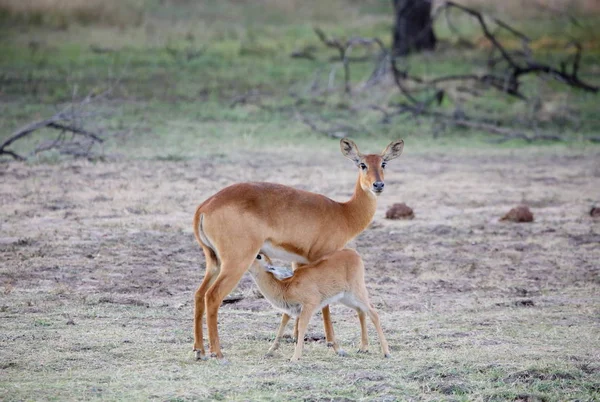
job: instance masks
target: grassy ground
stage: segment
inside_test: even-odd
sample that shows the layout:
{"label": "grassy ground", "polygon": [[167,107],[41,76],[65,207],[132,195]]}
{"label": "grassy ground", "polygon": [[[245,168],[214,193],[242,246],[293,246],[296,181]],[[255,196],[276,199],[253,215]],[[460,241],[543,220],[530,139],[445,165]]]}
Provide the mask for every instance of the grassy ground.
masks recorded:
{"label": "grassy ground", "polygon": [[[532,79],[526,90],[542,99],[530,104],[493,95],[462,101],[507,120],[535,121],[539,130],[558,131],[570,141],[557,146],[526,146],[520,141],[491,146],[485,133],[447,128],[434,130],[429,121],[409,118],[382,124],[380,112],[352,109],[371,102],[395,102],[397,95],[390,81],[348,100],[341,92],[340,69],[336,73],[333,93],[297,107],[305,114],[359,127],[349,133],[365,151],[379,151],[394,137],[406,139],[405,154],[390,167],[374,223],[351,244],[366,260],[368,286],[392,349],[392,359],[380,358],[375,333],[371,331],[371,354],[338,358],[324,344],[319,316],[313,319],[303,361],[289,364],[293,346],[289,338],[275,358],[263,359],[279,320],[246,276],[234,293],[243,299],[221,308],[220,327],[227,364],[192,360],[192,296],[203,275],[203,258],[190,230],[194,206],[219,189],[237,181],[263,180],[284,183],[344,200],[351,192],[356,171],[339,154],[337,141],[309,129],[288,106],[296,101],[290,91],[309,98],[311,83],[319,76],[321,88],[330,79],[332,53],[317,42],[313,25],[337,36],[379,36],[389,45],[391,17],[388,1],[263,1],[259,3],[231,1],[98,1],[50,0],[43,2],[0,0],[0,140],[25,123],[51,115],[57,107],[113,84],[110,99],[95,107],[97,128],[123,134],[110,137],[95,161],[75,161],[53,153],[40,155],[23,164],[3,159],[0,169],[0,394],[2,400],[337,400],[600,400],[599,275],[599,222],[587,216],[590,206],[600,204],[600,150],[580,138],[598,134],[597,96],[566,90],[553,81]],[[508,6],[499,10],[520,28],[538,39],[533,45],[550,61],[566,57],[564,33],[583,40],[586,50],[581,76],[596,83],[600,64],[597,15],[579,16],[580,27],[528,11],[524,20]],[[451,50],[446,45],[439,53],[410,58],[411,72],[428,75],[460,71],[485,62],[484,42],[473,50]],[[333,308],[335,330],[344,348],[353,352],[360,338],[354,313],[338,306]],[[499,224],[496,219],[517,203],[528,203],[537,218],[533,224]],[[415,221],[383,220],[386,206],[405,201],[415,209]],[[25,154],[51,132],[43,130],[13,148]],[[232,102],[249,91],[259,91],[266,107]],[[356,63],[351,67],[354,84],[366,79],[372,65]],[[481,40],[472,24],[459,17],[460,32],[477,44]],[[290,59],[290,53],[314,45],[316,60]],[[442,38],[451,43],[449,27],[442,22],[436,27]],[[449,98],[443,106],[451,111],[459,100]]]}
{"label": "grassy ground", "polygon": [[[2,213],[0,318],[2,322],[0,396],[4,400],[38,399],[169,400],[225,399],[232,400],[594,400],[600,398],[599,333],[598,223],[586,215],[590,204],[598,201],[598,151],[537,149],[523,152],[493,150],[415,153],[407,143],[406,154],[388,168],[387,184],[372,226],[351,243],[366,260],[368,288],[391,346],[392,359],[382,359],[372,327],[370,355],[358,355],[359,330],[355,313],[343,307],[333,306],[335,332],[350,356],[341,359],[325,346],[319,317],[313,318],[305,354],[299,364],[288,363],[294,346],[288,340],[274,358],[264,359],[278,323],[277,315],[259,295],[247,275],[234,293],[243,300],[222,307],[219,322],[224,351],[229,363],[194,361],[192,350],[192,295],[202,276],[203,259],[191,232],[190,221],[195,204],[223,186],[240,180],[269,180],[318,191],[340,200],[349,197],[356,171],[338,152],[336,143],[319,153],[294,152],[290,149],[237,156],[229,154],[226,160],[203,157],[187,161],[143,160],[105,163],[65,162],[53,165],[12,163],[3,171],[1,190]],[[497,218],[522,200],[532,207],[536,221],[530,224],[497,223]],[[416,219],[408,222],[383,220],[387,205],[403,200],[415,208]]]}

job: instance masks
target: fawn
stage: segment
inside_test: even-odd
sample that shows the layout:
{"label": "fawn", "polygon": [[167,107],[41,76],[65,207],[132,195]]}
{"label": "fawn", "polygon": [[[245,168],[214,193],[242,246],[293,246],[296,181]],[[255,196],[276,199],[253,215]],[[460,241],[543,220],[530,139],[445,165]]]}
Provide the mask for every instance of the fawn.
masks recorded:
{"label": "fawn", "polygon": [[285,278],[286,274],[282,272],[280,268],[272,266],[271,260],[263,253],[258,254],[250,269],[251,274],[265,298],[276,308],[285,313],[274,342],[266,355],[272,354],[279,346],[279,342],[290,316],[298,318],[298,329],[296,349],[290,361],[296,361],[301,357],[304,343],[304,338],[309,321],[314,313],[325,306],[335,302],[339,302],[357,311],[361,327],[361,344],[359,352],[368,352],[368,342],[365,315],[368,314],[376,328],[384,357],[390,357],[389,348],[381,327],[378,314],[369,301],[367,289],[364,280],[364,265],[361,257],[357,252],[351,249],[343,249],[327,255],[315,262],[302,266],[295,270],[291,277]]}

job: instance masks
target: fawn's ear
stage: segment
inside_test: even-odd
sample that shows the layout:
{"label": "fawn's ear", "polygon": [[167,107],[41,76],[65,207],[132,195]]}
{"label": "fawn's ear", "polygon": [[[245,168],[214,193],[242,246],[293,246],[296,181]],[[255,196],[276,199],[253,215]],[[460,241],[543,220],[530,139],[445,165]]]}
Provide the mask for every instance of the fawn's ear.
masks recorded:
{"label": "fawn's ear", "polygon": [[295,273],[290,269],[285,267],[281,267],[269,266],[266,269],[267,271],[272,273],[275,277],[277,279],[281,281],[282,280],[292,277]]}
{"label": "fawn's ear", "polygon": [[383,159],[383,161],[388,161],[396,158],[400,156],[402,153],[404,145],[404,141],[402,139],[400,140],[391,142],[382,153],[381,155]]}
{"label": "fawn's ear", "polygon": [[340,145],[342,154],[347,158],[351,160],[356,164],[359,163],[362,155],[359,151],[357,145],[351,140],[347,138],[340,139]]}

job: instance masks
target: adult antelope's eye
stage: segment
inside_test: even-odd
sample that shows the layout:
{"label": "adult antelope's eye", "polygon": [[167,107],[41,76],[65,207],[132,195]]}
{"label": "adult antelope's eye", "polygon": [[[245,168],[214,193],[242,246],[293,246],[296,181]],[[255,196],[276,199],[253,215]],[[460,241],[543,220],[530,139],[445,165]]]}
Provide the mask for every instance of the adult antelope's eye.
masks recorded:
{"label": "adult antelope's eye", "polygon": [[261,255],[257,255],[256,259],[261,260],[262,258],[262,256]]}
{"label": "adult antelope's eye", "polygon": [[387,164],[384,162],[381,164],[381,166],[384,170]]}
{"label": "adult antelope's eye", "polygon": [[359,166],[362,170],[367,170],[367,165],[363,163],[360,163]]}

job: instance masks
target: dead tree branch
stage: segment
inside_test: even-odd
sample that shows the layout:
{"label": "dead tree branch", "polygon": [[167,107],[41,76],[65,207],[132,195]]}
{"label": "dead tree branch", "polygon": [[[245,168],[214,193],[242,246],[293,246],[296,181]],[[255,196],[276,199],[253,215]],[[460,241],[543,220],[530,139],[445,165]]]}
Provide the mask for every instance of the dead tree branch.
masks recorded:
{"label": "dead tree branch", "polygon": [[388,51],[382,41],[378,38],[374,38],[352,37],[343,42],[335,38],[330,38],[319,28],[314,28],[314,31],[322,42],[328,47],[336,49],[339,54],[339,60],[342,61],[344,69],[344,86],[346,94],[351,92],[350,73],[350,64],[351,60],[350,55],[352,48],[358,46],[370,47],[375,44],[379,47],[382,55],[387,55]]}
{"label": "dead tree branch", "polygon": [[[465,112],[463,106],[465,98],[481,96],[484,90],[491,89],[528,103],[532,114],[536,111],[536,100],[527,98],[532,96],[532,81],[524,79],[528,76],[540,77],[539,83],[545,80],[555,80],[575,89],[598,94],[600,87],[586,81],[580,77],[583,50],[579,43],[572,42],[568,45],[575,49],[574,54],[556,65],[540,59],[530,46],[531,38],[502,20],[488,16],[472,8],[450,1],[444,1],[434,12],[430,25],[441,15],[445,16],[452,31],[458,35],[458,31],[450,21],[450,9],[472,18],[491,48],[482,71],[442,75],[431,77],[410,74],[405,57],[395,57],[380,39],[355,37],[340,39],[328,36],[321,28],[314,28],[315,34],[326,47],[334,50],[337,55],[330,60],[341,61],[343,68],[344,92],[351,103],[346,109],[357,111],[369,110],[382,113],[381,123],[389,123],[396,116],[426,117],[443,126],[449,125],[485,131],[496,136],[498,142],[514,139],[519,139],[529,142],[538,140],[561,141],[560,135],[538,133],[538,125],[523,124],[526,118],[509,121],[478,116],[479,113]],[[352,49],[358,47],[370,48],[374,46],[378,48],[378,56],[374,70],[368,80],[352,88],[351,63],[369,59],[351,56]],[[386,81],[381,80],[390,72],[395,86],[405,100],[392,105],[387,97],[388,104],[377,104],[370,98],[351,96]],[[314,131],[337,139],[347,128],[331,127],[331,123],[320,123],[300,112],[301,103],[297,102],[293,107],[295,116]],[[314,90],[320,81],[316,78],[311,86],[311,96],[327,95],[332,89],[336,70],[332,69],[329,74],[329,84],[326,90],[320,91]],[[500,37],[500,32],[511,36],[521,43],[521,47],[513,51]],[[439,107],[447,96],[455,101],[455,112],[445,112]],[[386,100],[386,95],[374,95]]]}
{"label": "dead tree branch", "polygon": [[[471,8],[449,1],[445,1],[439,8],[455,8],[464,12],[474,17],[477,21],[484,35],[501,55],[504,61],[508,62],[509,68],[506,72],[506,77],[508,77],[507,85],[513,92],[518,93],[520,85],[519,78],[525,75],[535,73],[543,73],[549,75],[562,82],[575,88],[595,93],[599,91],[599,87],[584,82],[577,76],[581,53],[581,46],[576,43],[577,53],[573,61],[571,72],[567,72],[566,67],[558,69],[544,63],[527,58],[524,64],[520,64],[506,49],[489,29],[481,13]],[[495,23],[516,36],[522,39],[524,43],[529,43],[529,38],[499,19],[493,19]]]}
{"label": "dead tree branch", "polygon": [[[8,148],[12,144],[30,135],[36,131],[43,128],[52,128],[60,131],[59,135],[53,140],[45,143],[37,147],[32,154],[35,154],[53,149],[57,149],[62,153],[68,154],[80,157],[88,156],[92,146],[97,143],[103,143],[104,140],[100,134],[84,128],[79,125],[79,121],[83,118],[91,116],[80,109],[92,102],[103,98],[109,93],[107,91],[99,95],[95,95],[91,94],[87,96],[80,102],[71,104],[49,118],[30,123],[17,130],[4,141],[0,146],[0,155],[4,154],[10,156],[14,159],[23,161],[28,158]],[[72,133],[74,137],[67,141],[64,135],[67,132]],[[74,139],[75,136],[85,137],[88,141],[83,142]]]}

